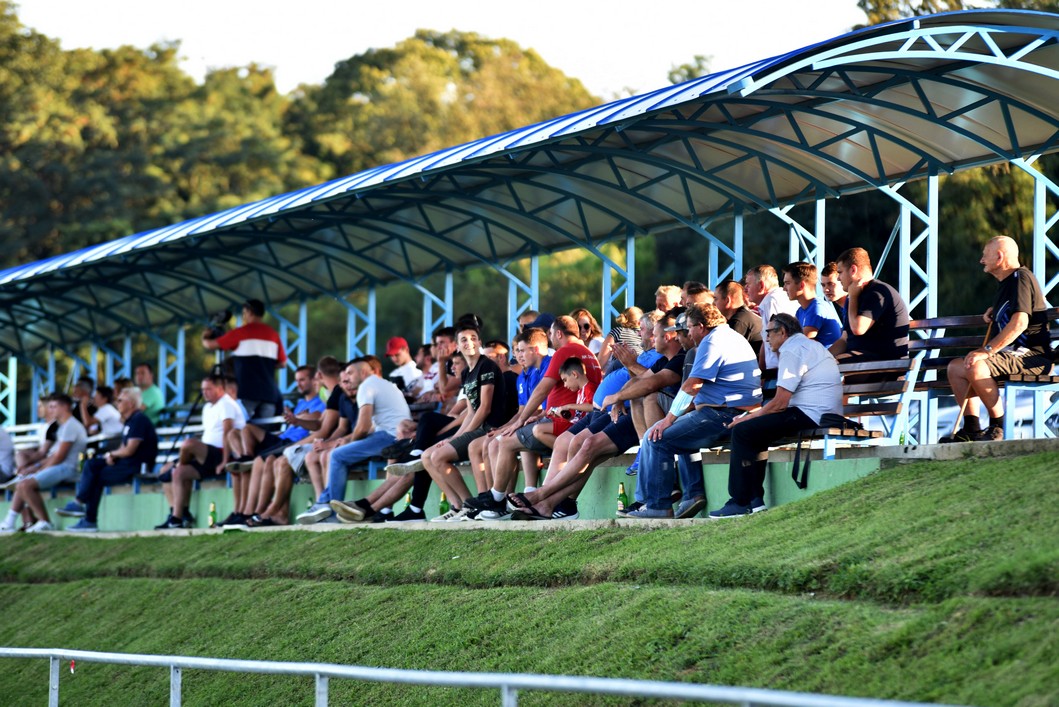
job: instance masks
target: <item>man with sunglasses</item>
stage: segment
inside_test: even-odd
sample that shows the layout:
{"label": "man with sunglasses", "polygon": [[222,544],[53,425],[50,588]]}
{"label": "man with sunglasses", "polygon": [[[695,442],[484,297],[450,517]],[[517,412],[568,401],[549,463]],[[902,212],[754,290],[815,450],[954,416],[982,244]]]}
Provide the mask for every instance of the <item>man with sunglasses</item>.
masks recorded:
{"label": "man with sunglasses", "polygon": [[775,396],[762,407],[732,420],[728,426],[731,433],[730,448],[729,490],[731,497],[723,507],[710,513],[710,519],[730,518],[764,510],[763,503],[753,501],[763,498],[769,445],[777,440],[818,426],[823,415],[841,412],[842,381],[836,360],[825,348],[804,335],[796,317],[781,312],[773,316],[765,330],[766,344],[778,357],[778,383]]}

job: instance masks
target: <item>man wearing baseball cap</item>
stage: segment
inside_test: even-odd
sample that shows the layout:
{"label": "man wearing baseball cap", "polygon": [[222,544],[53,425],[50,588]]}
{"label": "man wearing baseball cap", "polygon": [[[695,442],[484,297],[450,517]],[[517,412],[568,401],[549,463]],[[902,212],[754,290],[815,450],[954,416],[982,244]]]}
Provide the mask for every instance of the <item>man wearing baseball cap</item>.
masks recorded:
{"label": "man wearing baseball cap", "polygon": [[403,337],[395,336],[388,340],[385,353],[396,368],[388,374],[387,378],[398,386],[402,391],[409,390],[412,382],[421,377],[422,373],[416,365],[412,358],[407,340]]}

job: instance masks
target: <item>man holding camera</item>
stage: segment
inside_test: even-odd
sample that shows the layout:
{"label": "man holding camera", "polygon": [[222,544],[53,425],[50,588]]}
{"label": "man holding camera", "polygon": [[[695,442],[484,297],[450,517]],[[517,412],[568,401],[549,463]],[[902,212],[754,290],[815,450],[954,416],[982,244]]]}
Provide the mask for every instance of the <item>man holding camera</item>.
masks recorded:
{"label": "man holding camera", "polygon": [[280,395],[275,378],[275,369],[286,364],[287,358],[282,342],[277,332],[262,321],[265,311],[264,303],[256,299],[249,299],[244,303],[242,313],[244,324],[219,336],[213,336],[214,331],[203,332],[202,343],[206,349],[231,351],[240,399],[246,409],[249,419],[261,419],[275,416]]}

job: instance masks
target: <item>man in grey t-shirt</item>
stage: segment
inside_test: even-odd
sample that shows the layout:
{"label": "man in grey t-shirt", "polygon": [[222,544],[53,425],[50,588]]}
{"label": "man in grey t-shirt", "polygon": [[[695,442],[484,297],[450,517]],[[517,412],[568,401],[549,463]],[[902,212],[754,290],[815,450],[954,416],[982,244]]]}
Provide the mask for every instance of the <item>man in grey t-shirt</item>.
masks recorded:
{"label": "man in grey t-shirt", "polygon": [[0,532],[12,532],[19,515],[27,505],[38,520],[28,528],[26,532],[37,532],[53,529],[40,491],[49,489],[63,482],[77,480],[80,458],[87,445],[87,436],[84,426],[73,415],[73,403],[70,397],[64,394],[57,394],[48,403],[49,413],[59,425],[50,454],[43,460],[26,468],[22,479],[18,484],[7,517],[0,526]]}
{"label": "man in grey t-shirt", "polygon": [[729,481],[730,500],[720,509],[710,513],[710,518],[727,518],[764,510],[764,506],[752,503],[753,499],[763,498],[768,446],[775,440],[817,427],[824,414],[841,412],[842,379],[835,359],[823,346],[803,335],[796,317],[782,313],[773,316],[764,330],[766,343],[778,356],[777,394],[764,406],[732,421],[729,426],[731,431]]}

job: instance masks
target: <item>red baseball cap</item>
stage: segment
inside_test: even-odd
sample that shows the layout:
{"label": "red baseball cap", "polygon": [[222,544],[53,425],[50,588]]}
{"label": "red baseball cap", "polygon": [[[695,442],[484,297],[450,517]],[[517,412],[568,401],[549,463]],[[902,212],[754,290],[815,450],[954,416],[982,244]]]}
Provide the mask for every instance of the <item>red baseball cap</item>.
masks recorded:
{"label": "red baseball cap", "polygon": [[402,349],[408,349],[409,347],[408,342],[402,337],[393,337],[388,340],[386,348],[386,356],[394,355]]}

